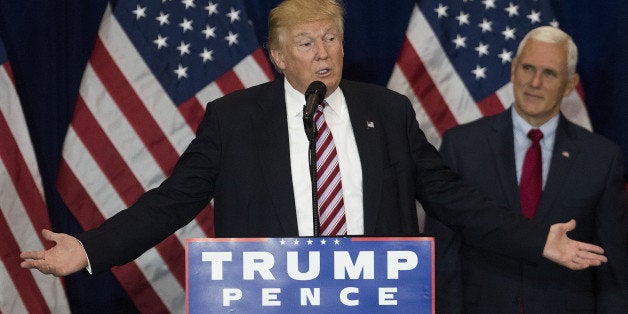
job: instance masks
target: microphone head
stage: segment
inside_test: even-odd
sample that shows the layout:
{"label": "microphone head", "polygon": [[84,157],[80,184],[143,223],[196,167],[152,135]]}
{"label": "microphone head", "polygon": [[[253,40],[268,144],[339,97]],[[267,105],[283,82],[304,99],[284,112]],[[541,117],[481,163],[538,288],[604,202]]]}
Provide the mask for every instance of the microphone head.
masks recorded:
{"label": "microphone head", "polygon": [[305,96],[306,102],[311,94],[315,94],[316,96],[316,104],[317,104],[323,101],[326,94],[326,85],[320,81],[313,81],[308,87],[305,93]]}

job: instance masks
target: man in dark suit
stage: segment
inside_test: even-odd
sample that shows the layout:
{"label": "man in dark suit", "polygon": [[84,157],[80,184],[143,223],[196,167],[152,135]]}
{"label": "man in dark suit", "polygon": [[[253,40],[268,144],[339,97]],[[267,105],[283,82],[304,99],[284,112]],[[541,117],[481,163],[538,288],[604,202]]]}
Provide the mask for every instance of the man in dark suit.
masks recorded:
{"label": "man in dark suit", "polygon": [[[627,229],[628,218],[621,152],[617,145],[570,122],[560,112],[561,100],[577,86],[578,78],[576,72],[577,48],[570,37],[559,29],[551,27],[541,27],[531,31],[521,42],[516,57],[512,62],[511,79],[515,98],[514,105],[503,113],[453,128],[444,134],[441,153],[446,163],[466,180],[492,196],[501,204],[513,211],[524,211],[530,200],[535,201],[529,215],[533,220],[550,224],[574,217],[579,227],[570,233],[571,238],[595,243],[604,247],[609,262],[600,267],[574,272],[547,261],[532,265],[462,242],[452,231],[429,218],[426,222],[426,231],[436,235],[437,265],[449,265],[439,269],[437,275],[437,307],[446,312],[483,313],[620,313],[628,310],[628,262]],[[540,200],[536,200],[531,189],[525,190],[528,147],[535,146],[526,134],[542,131],[539,143],[542,165],[538,170]]]}
{"label": "man in dark suit", "polygon": [[[346,231],[347,235],[410,235],[419,233],[414,200],[419,199],[440,219],[460,231],[468,241],[489,250],[505,252],[511,256],[535,263],[541,262],[544,256],[573,269],[582,269],[605,262],[602,248],[569,239],[565,233],[575,227],[574,222],[554,225],[531,223],[519,214],[505,215],[493,202],[475,189],[468,186],[444,165],[437,151],[426,140],[415,119],[415,114],[407,98],[382,87],[342,80],[344,8],[335,0],[286,0],[271,12],[269,19],[269,48],[273,63],[285,78],[233,93],[208,104],[206,114],[193,141],[179,160],[171,176],[159,187],[146,193],[131,207],[110,218],[100,226],[76,237],[44,231],[44,237],[58,243],[48,251],[22,252],[23,268],[36,268],[45,273],[64,275],[86,268],[93,273],[129,262],[187,223],[213,199],[216,237],[259,236],[312,236],[311,184],[307,167],[307,142],[301,117],[306,88],[313,81],[322,81],[327,88],[323,113],[336,144],[342,182]],[[509,244],[524,237],[531,240],[516,247]]]}

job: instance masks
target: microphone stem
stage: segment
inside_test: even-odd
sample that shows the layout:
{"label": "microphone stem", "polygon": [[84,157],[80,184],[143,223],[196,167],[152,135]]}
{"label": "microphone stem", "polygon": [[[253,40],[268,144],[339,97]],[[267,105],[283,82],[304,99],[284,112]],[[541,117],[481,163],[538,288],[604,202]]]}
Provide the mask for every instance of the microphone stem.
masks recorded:
{"label": "microphone stem", "polygon": [[318,237],[321,235],[320,230],[320,219],[318,209],[317,177],[316,152],[316,140],[317,132],[312,114],[307,113],[304,109],[303,121],[309,144],[308,153],[309,169],[311,181],[312,193],[312,202],[313,224],[313,236]]}

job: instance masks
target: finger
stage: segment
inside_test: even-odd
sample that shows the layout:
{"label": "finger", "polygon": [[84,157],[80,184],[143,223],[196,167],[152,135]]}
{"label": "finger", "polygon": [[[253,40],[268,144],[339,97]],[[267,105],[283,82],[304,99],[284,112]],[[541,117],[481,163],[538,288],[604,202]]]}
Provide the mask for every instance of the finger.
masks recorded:
{"label": "finger", "polygon": [[598,264],[603,262],[607,262],[608,260],[606,256],[586,251],[579,251],[576,253],[576,257],[580,260],[593,261],[598,262]]}
{"label": "finger", "polygon": [[44,259],[45,255],[45,252],[43,251],[28,251],[26,252],[21,252],[20,254],[20,258],[25,259],[31,259],[35,260]]}
{"label": "finger", "polygon": [[563,228],[564,227],[566,232],[568,232],[574,230],[576,227],[576,221],[573,219],[572,219],[566,223],[563,224]]}
{"label": "finger", "polygon": [[47,229],[43,229],[42,231],[42,235],[44,238],[45,239],[51,241],[55,241],[54,239],[56,235],[57,234]]}
{"label": "finger", "polygon": [[575,256],[572,260],[572,262],[578,266],[578,269],[583,269],[594,266],[598,266],[602,263],[600,262],[602,261],[598,260],[585,259]]}
{"label": "finger", "polygon": [[589,252],[593,254],[602,255],[604,254],[604,250],[602,247],[595,245],[587,243],[582,242],[578,242],[578,246],[579,252]]}

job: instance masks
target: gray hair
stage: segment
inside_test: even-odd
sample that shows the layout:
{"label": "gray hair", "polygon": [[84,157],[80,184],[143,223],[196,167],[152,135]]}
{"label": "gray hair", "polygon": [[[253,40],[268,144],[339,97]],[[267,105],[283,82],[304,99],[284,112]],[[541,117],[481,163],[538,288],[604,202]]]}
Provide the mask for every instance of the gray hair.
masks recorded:
{"label": "gray hair", "polygon": [[568,61],[567,59],[568,73],[570,76],[576,73],[576,69],[578,56],[578,50],[571,36],[558,28],[550,26],[543,26],[536,28],[527,33],[518,46],[517,55],[521,55],[520,54],[529,39],[531,39],[547,43],[564,44],[568,50]]}

